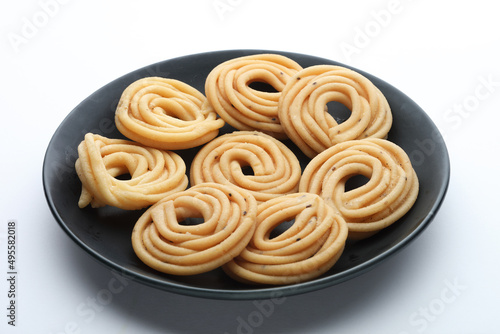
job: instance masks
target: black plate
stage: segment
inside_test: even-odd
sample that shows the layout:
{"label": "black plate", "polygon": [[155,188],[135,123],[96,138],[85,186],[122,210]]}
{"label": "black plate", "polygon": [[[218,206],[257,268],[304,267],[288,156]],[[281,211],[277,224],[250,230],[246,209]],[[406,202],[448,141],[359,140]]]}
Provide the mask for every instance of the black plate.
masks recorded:
{"label": "black plate", "polygon": [[[317,64],[329,64],[346,66],[337,62],[308,55],[264,50],[231,50],[190,55],[165,61],[142,68],[119,78],[98,90],[77,106],[60,125],[49,144],[43,166],[43,183],[47,202],[56,220],[74,242],[99,261],[126,277],[151,286],[180,294],[219,299],[253,299],[292,295],[312,291],[334,285],[362,274],[405,246],[423,231],[434,218],[446,194],[450,173],[449,159],[445,143],[437,128],[423,110],[408,97],[387,83],[371,75],[355,69],[369,78],[385,94],[392,108],[394,120],[388,139],[400,145],[409,155],[420,180],[420,193],[414,207],[397,223],[369,239],[348,244],[342,256],[333,268],[321,277],[308,282],[288,286],[270,287],[256,287],[238,283],[229,278],[220,270],[189,277],[178,277],[159,273],[142,264],[133,252],[130,239],[134,223],[143,211],[128,212],[109,207],[97,209],[87,208],[81,209],[77,206],[81,185],[74,168],[74,163],[77,157],[77,147],[86,132],[93,132],[112,138],[123,138],[114,125],[114,111],[123,90],[132,82],[145,76],[157,76],[168,77],[184,81],[203,92],[205,79],[209,72],[221,62],[236,57],[263,52],[280,53],[293,59],[304,67]],[[196,149],[178,151],[184,158],[188,167]],[[304,167],[308,160],[304,155],[297,153]],[[222,129],[221,134],[234,130],[227,126]],[[286,142],[294,151],[298,151],[291,142]]]}

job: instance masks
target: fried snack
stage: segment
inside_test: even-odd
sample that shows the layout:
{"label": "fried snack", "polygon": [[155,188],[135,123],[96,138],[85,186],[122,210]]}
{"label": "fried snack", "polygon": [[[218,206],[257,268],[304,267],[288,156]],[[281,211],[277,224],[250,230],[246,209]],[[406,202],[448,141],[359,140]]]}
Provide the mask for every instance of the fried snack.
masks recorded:
{"label": "fried snack", "polygon": [[[299,191],[314,193],[319,195],[345,219],[349,228],[349,239],[359,239],[368,237],[392,224],[408,212],[415,202],[419,191],[419,184],[417,176],[406,153],[397,145],[385,139],[369,138],[368,139],[348,141],[336,145],[324,151],[311,160],[304,170],[300,183]],[[346,189],[346,182],[351,178],[360,174],[368,179],[367,183],[351,190]]]}
{"label": "fried snack", "polygon": [[224,184],[231,184],[248,191],[260,202],[285,194],[297,191],[301,173],[300,163],[292,151],[283,143],[269,135],[255,131],[235,131],[235,132],[223,135],[211,141],[202,148],[193,159],[190,171],[190,180],[192,185],[207,182],[214,182]]}
{"label": "fried snack", "polygon": [[[95,134],[87,133],[78,147],[78,158],[75,164],[77,174],[82,183],[82,189],[78,204],[81,209],[90,204],[94,208],[108,205],[127,210],[141,209],[157,202],[166,195],[186,189],[188,182],[185,163],[180,156],[174,153],[147,147],[127,140],[111,139]],[[121,179],[117,177],[130,174],[130,179]]]}
{"label": "fried snack", "polygon": [[224,126],[224,121],[219,118],[202,93],[185,83],[177,80],[157,77],[148,77],[137,80],[127,87],[122,94],[115,113],[115,122],[119,131],[128,138],[150,147],[167,150],[187,149],[202,145],[209,141],[217,136],[220,128]]}
{"label": "fried snack", "polygon": [[[317,195],[305,193],[295,193],[279,197],[258,205],[257,227],[247,247],[242,251],[240,255],[222,267],[229,276],[246,283],[281,285],[303,282],[318,277],[327,271],[337,262],[343,251],[348,233],[347,225],[341,216],[335,214],[333,208],[327,205],[323,199]],[[273,230],[282,223],[294,219],[293,225],[276,237],[272,237]]]}
{"label": "fried snack", "polygon": [[[279,139],[286,138],[278,117],[278,103],[281,92],[290,78],[303,67],[287,57],[276,54],[258,54],[235,58],[222,63],[215,67],[208,75],[205,85],[205,92],[210,103],[225,121],[236,129],[248,131],[257,130],[268,134]],[[275,91],[268,92],[255,89],[250,86],[254,82],[264,83],[273,87]]]}
{"label": "fried snack", "polygon": [[[255,229],[255,220],[257,209],[257,202],[249,193],[236,187],[211,183],[206,183],[194,186],[184,191],[168,196],[150,208],[138,219],[132,233],[132,246],[139,259],[148,266],[163,273],[178,275],[192,275],[206,272],[221,266],[236,256],[245,248]],[[188,218],[202,218],[204,223],[191,225],[184,223]]]}
{"label": "fried snack", "polygon": [[[362,75],[352,70],[340,66],[326,65],[316,65],[304,69],[295,74],[293,78],[289,80],[282,93],[279,103],[279,119],[288,137],[310,158],[335,144],[349,140],[368,138],[386,138],[392,124],[392,115],[389,104],[383,94],[372,82]],[[327,103],[333,101],[343,103],[351,112],[350,117],[340,124],[328,112]]]}

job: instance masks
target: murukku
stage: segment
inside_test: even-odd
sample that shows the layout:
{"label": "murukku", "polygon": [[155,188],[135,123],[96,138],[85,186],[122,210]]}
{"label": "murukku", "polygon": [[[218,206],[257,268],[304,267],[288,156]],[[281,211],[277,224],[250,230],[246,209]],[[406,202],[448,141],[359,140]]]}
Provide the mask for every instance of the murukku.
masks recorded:
{"label": "murukku", "polygon": [[223,135],[203,146],[193,159],[190,170],[190,180],[192,185],[207,182],[214,182],[224,184],[231,184],[248,191],[260,202],[285,194],[297,191],[301,173],[301,167],[298,159],[290,149],[280,141],[269,135],[256,131],[235,131],[235,132]]}
{"label": "murukku", "polygon": [[186,189],[188,182],[185,163],[181,157],[173,152],[169,152],[147,147],[128,140],[106,138],[97,134],[87,133],[78,147],[78,158],[75,164],[77,174],[82,183],[82,189],[78,204],[81,209],[90,204],[94,208],[108,205],[127,210],[141,209],[157,202],[166,195]]}
{"label": "murukku", "polygon": [[[309,192],[319,195],[345,219],[349,228],[349,238],[355,239],[366,238],[387,227],[395,222],[409,211],[417,199],[419,188],[418,179],[408,156],[403,149],[394,143],[384,139],[369,138],[367,139],[349,141],[338,144],[324,151],[311,160],[304,170],[300,182],[299,191]],[[360,176],[367,182],[352,189],[346,188],[346,184],[351,178]]]}
{"label": "murukku", "polygon": [[[281,93],[285,85],[296,72],[302,69],[300,65],[288,57],[276,54],[258,54],[235,58],[224,62],[215,67],[208,75],[205,85],[205,93],[208,100],[215,110],[225,121],[236,129],[248,131],[257,130],[268,134],[276,138],[282,139],[286,137],[278,117],[278,104]],[[255,83],[265,84],[272,87],[272,89],[261,90],[253,87]]]}
{"label": "murukku", "polygon": [[[348,233],[347,225],[343,218],[335,213],[332,207],[328,206],[322,198],[315,194],[301,193],[294,193],[273,199],[258,205],[257,220],[257,227],[247,247],[234,259],[223,266],[224,271],[236,280],[248,283],[279,285],[298,283],[318,277],[330,269],[339,259],[344,249]],[[274,230],[287,221],[293,221],[292,225],[279,235],[273,236]]]}
{"label": "murukku", "polygon": [[[137,221],[132,232],[132,244],[134,251],[141,261],[148,266],[163,273],[178,275],[192,275],[207,272],[221,266],[236,256],[245,248],[255,229],[255,220],[257,209],[257,202],[249,193],[236,187],[211,183],[207,183],[194,186],[184,191],[168,196],[147,210]],[[196,224],[196,219],[203,221]]]}
{"label": "murukku", "polygon": [[[340,66],[328,65],[314,65],[297,72],[288,82],[283,90],[279,103],[279,119],[288,137],[310,158],[336,144],[349,140],[368,138],[386,138],[392,124],[392,115],[390,107],[384,95],[369,79],[357,72]],[[338,102],[346,106],[351,112],[349,117],[344,121],[339,123],[328,111],[327,102]]]}
{"label": "murukku", "polygon": [[124,90],[119,101],[115,114],[115,122],[118,129],[124,136],[147,146],[160,149],[173,150],[193,148],[204,144],[217,136],[220,128],[224,126],[224,121],[219,118],[202,93],[185,83],[174,79],[155,77],[147,77],[135,81]]}

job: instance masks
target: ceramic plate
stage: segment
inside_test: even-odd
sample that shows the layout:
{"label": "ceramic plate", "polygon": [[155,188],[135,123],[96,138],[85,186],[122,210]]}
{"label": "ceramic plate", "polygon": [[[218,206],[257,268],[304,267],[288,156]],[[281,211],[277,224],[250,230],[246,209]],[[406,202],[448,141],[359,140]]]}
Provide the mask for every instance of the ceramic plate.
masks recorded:
{"label": "ceramic plate", "polygon": [[[74,242],[96,259],[114,271],[130,279],[161,289],[176,293],[207,298],[226,299],[253,299],[300,294],[334,285],[362,274],[407,245],[425,229],[434,218],[446,194],[450,173],[449,159],[444,141],[437,128],[423,110],[413,101],[395,87],[363,71],[353,68],[369,78],[385,95],[392,109],[394,120],[388,139],[402,147],[410,157],[420,181],[420,193],[415,205],[406,215],[393,225],[369,239],[348,244],[340,259],[330,271],[318,278],[304,283],[277,287],[244,285],[229,278],[219,269],[200,275],[185,277],[167,275],[149,268],[139,261],[132,249],[130,238],[134,224],[143,211],[125,211],[109,207],[94,209],[88,207],[81,210],[77,205],[82,186],[73,167],[77,156],[77,147],[87,132],[97,133],[110,138],[123,138],[114,125],[114,112],[122,91],[130,84],[141,77],[154,76],[168,77],[183,81],[203,92],[206,76],[218,64],[229,59],[257,53],[278,53],[292,58],[304,67],[319,64],[346,65],[333,61],[308,55],[266,50],[229,50],[190,55],[164,61],[136,70],[117,79],[98,90],[78,105],[59,126],[48,146],[43,167],[43,183],[47,201],[56,221]],[[183,157],[188,168],[197,149],[176,151]],[[291,142],[284,142],[296,152],[303,166],[309,161]],[[219,134],[235,130],[226,125]],[[339,110],[337,117],[346,117],[345,110]]]}

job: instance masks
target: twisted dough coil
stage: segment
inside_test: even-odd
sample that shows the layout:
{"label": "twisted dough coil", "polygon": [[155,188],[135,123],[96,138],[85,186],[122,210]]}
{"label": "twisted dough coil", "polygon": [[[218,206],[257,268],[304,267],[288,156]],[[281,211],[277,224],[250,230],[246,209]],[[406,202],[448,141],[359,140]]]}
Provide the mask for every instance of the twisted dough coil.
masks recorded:
{"label": "twisted dough coil", "polygon": [[[185,164],[181,157],[177,154],[143,146],[127,140],[111,139],[95,134],[87,133],[78,147],[78,158],[75,164],[77,174],[82,183],[82,190],[78,204],[81,209],[90,204],[93,208],[108,205],[127,210],[140,209],[155,203],[168,194],[183,190],[187,187],[188,183]],[[129,173],[131,178],[127,180],[121,180],[116,177]]]}
{"label": "twisted dough coil", "polygon": [[[232,184],[248,191],[260,202],[285,194],[297,191],[301,173],[301,169],[299,161],[292,151],[285,145],[270,135],[255,131],[236,131],[216,138],[204,146],[197,154],[193,160],[190,170],[190,178],[191,184],[197,184],[205,182],[214,182],[224,184]],[[246,175],[245,170],[249,166],[252,170],[254,175]]]}
{"label": "twisted dough coil", "polygon": [[[168,196],[147,210],[137,221],[132,233],[132,242],[133,248],[140,260],[148,266],[161,272],[177,275],[193,275],[209,271],[218,267],[229,261],[236,256],[245,248],[255,229],[255,220],[257,209],[257,202],[248,192],[231,186],[209,183],[194,186],[184,191]],[[181,224],[188,218],[196,218],[203,217],[203,223],[195,225]]]}
{"label": "twisted dough coil", "polygon": [[[258,205],[257,227],[248,245],[239,256],[226,264],[223,268],[227,274],[237,280],[248,283],[269,284],[273,285],[298,283],[315,278],[326,272],[337,262],[343,251],[348,233],[347,225],[341,216],[335,214],[333,209],[324,202],[318,195],[305,193],[294,193],[273,199]],[[276,237],[272,238],[271,233],[278,225],[294,218],[293,225]]]}
{"label": "twisted dough coil", "polygon": [[[279,119],[288,137],[310,158],[336,144],[344,141],[371,137],[385,139],[392,125],[392,114],[387,100],[380,90],[369,80],[361,74],[354,71],[340,66],[326,65],[314,65],[306,68],[298,72],[287,84],[283,90],[279,103]],[[327,103],[333,101],[340,102],[352,111],[348,119],[339,124],[332,115],[328,114]]]}
{"label": "twisted dough coil", "polygon": [[[231,59],[216,66],[208,75],[205,85],[205,92],[210,103],[221,117],[229,124],[239,130],[249,131],[256,130],[266,133],[280,139],[286,138],[278,117],[278,103],[281,92],[290,78],[302,68],[299,64],[287,57],[276,54],[258,54]],[[261,82],[271,85],[277,92],[271,92],[260,91],[249,86],[254,82]]]}
{"label": "twisted dough coil", "polygon": [[169,150],[185,149],[199,146],[216,137],[220,128],[224,126],[224,121],[219,118],[202,93],[185,83],[177,80],[157,77],[148,77],[137,80],[127,87],[122,94],[115,113],[115,122],[119,131],[128,138],[150,147]]}
{"label": "twisted dough coil", "polygon": [[[318,194],[345,219],[349,228],[349,237],[354,239],[365,238],[390,225],[403,216],[415,203],[419,189],[419,184],[417,176],[406,153],[397,145],[385,139],[369,138],[368,139],[348,141],[334,146],[324,151],[311,160],[304,170],[298,190]],[[357,188],[350,190],[346,190],[345,184],[352,176],[361,175],[369,179],[367,183]]]}

